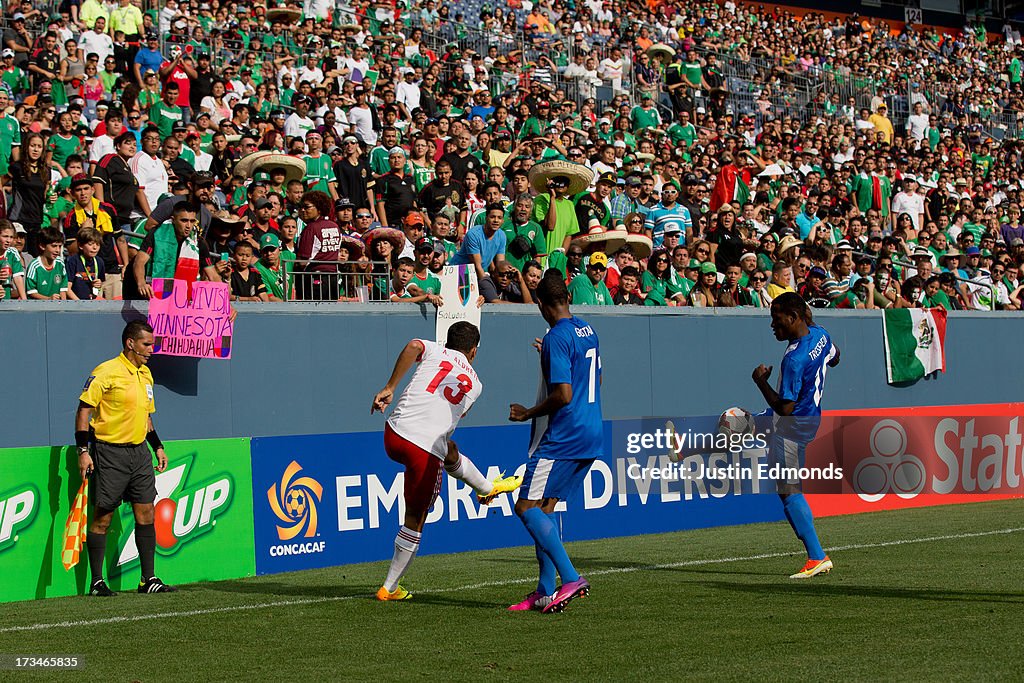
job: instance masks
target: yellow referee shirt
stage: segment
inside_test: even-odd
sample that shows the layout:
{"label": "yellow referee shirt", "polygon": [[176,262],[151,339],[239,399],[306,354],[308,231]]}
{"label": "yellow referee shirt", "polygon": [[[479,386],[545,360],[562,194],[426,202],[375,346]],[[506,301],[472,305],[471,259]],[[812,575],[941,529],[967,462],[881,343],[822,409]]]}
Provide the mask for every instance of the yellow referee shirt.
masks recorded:
{"label": "yellow referee shirt", "polygon": [[143,26],[143,16],[141,10],[135,6],[130,4],[124,7],[120,6],[110,11],[109,26],[109,33],[112,37],[114,32],[119,30],[124,32],[126,36],[141,35]]}
{"label": "yellow referee shirt", "polygon": [[91,424],[98,440],[115,444],[140,444],[144,442],[148,431],[148,416],[155,411],[152,371],[146,365],[136,368],[123,353],[117,357],[101,364],[92,371],[80,396],[80,401],[94,408],[91,418]]}

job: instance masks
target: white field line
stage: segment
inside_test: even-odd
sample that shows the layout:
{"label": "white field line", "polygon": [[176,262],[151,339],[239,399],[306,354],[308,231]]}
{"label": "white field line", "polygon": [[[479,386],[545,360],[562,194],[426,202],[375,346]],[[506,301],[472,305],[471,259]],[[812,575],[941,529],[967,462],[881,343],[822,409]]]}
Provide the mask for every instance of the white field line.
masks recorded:
{"label": "white field line", "polygon": [[[41,623],[0,628],[0,633],[9,633],[44,630],[56,628],[74,628],[162,619],[188,617],[280,607],[308,605],[369,598],[365,595],[333,596],[244,604],[223,607],[142,614],[82,620]],[[776,552],[742,556],[688,560],[670,563],[602,569],[588,572],[587,577],[739,562],[789,557],[803,554],[799,552]],[[904,539],[876,543],[854,544],[826,548],[830,552],[859,550],[1010,534],[1024,532],[1024,526],[997,530]],[[531,583],[536,581],[536,577],[520,578],[483,582],[447,588],[422,589],[415,592],[424,594],[438,594]]]}

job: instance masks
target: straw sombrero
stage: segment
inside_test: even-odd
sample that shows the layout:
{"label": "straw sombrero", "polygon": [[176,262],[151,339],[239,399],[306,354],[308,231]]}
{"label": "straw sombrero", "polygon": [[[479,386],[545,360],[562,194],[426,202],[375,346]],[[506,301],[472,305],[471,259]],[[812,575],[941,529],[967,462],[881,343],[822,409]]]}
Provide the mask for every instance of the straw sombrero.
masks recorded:
{"label": "straw sombrero", "polygon": [[548,193],[547,182],[554,177],[563,176],[569,179],[568,194],[573,195],[581,193],[589,187],[593,181],[594,175],[593,171],[584,165],[562,160],[552,160],[534,165],[529,172],[529,181],[534,190],[539,193]]}
{"label": "straw sombrero", "polygon": [[609,231],[599,224],[596,218],[592,220],[587,233],[576,238],[572,241],[580,246],[589,245],[599,245],[606,254],[611,254],[617,251],[627,242],[628,234],[623,230],[615,230]]}
{"label": "straw sombrero", "polygon": [[286,171],[286,183],[295,180],[302,181],[306,174],[305,162],[300,158],[267,150],[261,150],[248,155],[239,160],[235,166],[234,173],[247,178],[253,177],[257,171],[262,170],[269,172],[273,168],[281,167]]}
{"label": "straw sombrero", "polygon": [[787,235],[781,239],[776,249],[776,253],[780,255],[784,253],[788,250],[794,247],[804,245],[801,239],[791,235]]}
{"label": "straw sombrero", "polygon": [[302,16],[302,11],[296,8],[288,7],[276,7],[267,10],[266,14],[267,20],[272,23],[279,22],[294,24],[298,22]]}
{"label": "straw sombrero", "polygon": [[342,233],[340,239],[342,247],[346,247],[349,251],[349,260],[358,260],[362,255],[366,249],[366,244],[356,236]]}
{"label": "straw sombrero", "polygon": [[359,31],[363,28],[359,24],[355,23],[347,23],[339,25],[339,28],[343,31],[350,30]]}
{"label": "straw sombrero", "polygon": [[394,228],[384,227],[379,227],[366,231],[363,235],[363,240],[368,250],[372,247],[373,242],[379,239],[383,239],[391,243],[395,250],[400,251],[404,248],[406,239],[405,234],[400,230]]}
{"label": "straw sombrero", "polygon": [[216,230],[220,233],[227,233],[232,234],[245,223],[245,218],[224,210],[211,214],[211,220],[209,228],[212,231]]}
{"label": "straw sombrero", "polygon": [[668,60],[675,56],[676,53],[674,49],[668,45],[663,43],[657,43],[648,48],[647,55],[653,59],[663,59]]}
{"label": "straw sombrero", "polygon": [[634,256],[638,259],[648,258],[653,251],[653,241],[644,234],[632,233],[627,235],[625,243],[630,245],[633,250]]}

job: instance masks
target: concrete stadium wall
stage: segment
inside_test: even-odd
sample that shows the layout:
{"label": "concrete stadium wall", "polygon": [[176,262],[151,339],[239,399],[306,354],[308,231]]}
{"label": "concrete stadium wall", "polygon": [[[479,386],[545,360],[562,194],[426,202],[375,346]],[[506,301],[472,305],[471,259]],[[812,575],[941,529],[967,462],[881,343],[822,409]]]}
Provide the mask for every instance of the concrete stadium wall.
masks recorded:
{"label": "concrete stadium wall", "polygon": [[[433,335],[433,310],[410,304],[240,304],[231,361],[154,356],[151,365],[157,385],[155,421],[163,440],[379,431],[384,418],[368,415],[371,396],[385,383],[399,349],[412,337]],[[760,362],[777,366],[785,346],[773,339],[765,312],[749,310],[640,309],[577,307],[576,313],[590,321],[600,336],[604,371],[603,400],[605,418],[717,413],[732,404],[761,408],[761,400],[749,376]],[[73,443],[73,417],[80,389],[91,368],[118,353],[123,322],[144,315],[145,303],[97,302],[85,305],[56,302],[4,303],[0,305],[0,399],[3,403],[0,448]],[[1006,366],[1004,354],[1024,335],[1024,318],[1012,313],[950,314],[947,336],[947,373],[902,388],[885,383],[881,320],[879,312],[827,311],[816,315],[842,349],[842,363],[829,373],[825,408],[840,409],[1012,402],[1021,400],[1019,373]],[[506,424],[509,402],[532,403],[539,375],[537,357],[529,343],[547,327],[535,308],[510,306],[485,308],[477,370],[486,390],[463,424],[473,426]]]}

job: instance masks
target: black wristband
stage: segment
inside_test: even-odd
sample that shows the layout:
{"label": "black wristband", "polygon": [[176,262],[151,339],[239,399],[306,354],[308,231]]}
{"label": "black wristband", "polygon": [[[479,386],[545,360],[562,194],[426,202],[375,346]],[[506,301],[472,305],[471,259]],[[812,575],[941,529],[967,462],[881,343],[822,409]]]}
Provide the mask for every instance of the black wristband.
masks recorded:
{"label": "black wristband", "polygon": [[75,433],[75,437],[76,447],[81,448],[87,448],[89,445],[89,440],[90,432],[87,430],[77,430]]}
{"label": "black wristband", "polygon": [[160,439],[155,430],[152,430],[147,433],[146,440],[153,450],[155,451],[163,447],[163,445]]}

